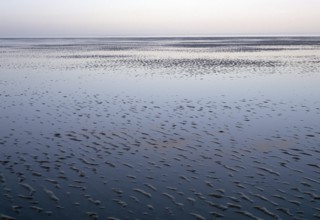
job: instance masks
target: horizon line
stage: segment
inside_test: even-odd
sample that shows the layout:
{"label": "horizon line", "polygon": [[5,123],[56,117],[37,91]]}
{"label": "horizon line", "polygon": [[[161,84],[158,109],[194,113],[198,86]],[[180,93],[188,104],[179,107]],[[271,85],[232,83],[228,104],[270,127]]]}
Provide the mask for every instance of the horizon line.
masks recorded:
{"label": "horizon line", "polygon": [[216,35],[112,35],[90,36],[71,36],[73,35],[65,36],[0,36],[0,39],[36,39],[34,38],[41,39],[59,39],[80,38],[78,39],[95,38],[99,39],[106,38],[159,38],[196,38],[194,37],[203,38],[211,38],[228,37],[232,38],[233,37],[320,37],[320,34],[228,34],[224,35],[224,34],[220,35],[218,34]]}

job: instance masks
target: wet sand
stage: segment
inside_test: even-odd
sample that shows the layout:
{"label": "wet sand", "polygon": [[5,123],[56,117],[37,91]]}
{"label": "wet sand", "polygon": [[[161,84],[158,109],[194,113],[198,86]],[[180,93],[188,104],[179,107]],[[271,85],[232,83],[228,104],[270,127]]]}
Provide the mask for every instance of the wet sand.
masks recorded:
{"label": "wet sand", "polygon": [[320,43],[320,38],[165,38],[77,39],[0,39],[0,171],[0,219],[240,219],[320,219],[320,211]]}

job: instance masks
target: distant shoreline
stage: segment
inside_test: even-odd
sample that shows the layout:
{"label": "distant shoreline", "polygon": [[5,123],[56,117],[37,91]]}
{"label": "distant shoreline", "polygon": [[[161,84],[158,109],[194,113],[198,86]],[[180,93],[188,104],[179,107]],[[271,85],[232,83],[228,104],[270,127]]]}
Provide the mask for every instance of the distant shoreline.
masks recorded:
{"label": "distant shoreline", "polygon": [[164,36],[130,36],[58,36],[54,37],[50,36],[36,36],[14,37],[10,37],[12,36],[4,37],[0,37],[0,39],[193,39],[197,38],[206,39],[213,39],[234,38],[262,38],[260,39],[267,38],[319,38],[320,36],[320,35],[305,35],[301,34],[303,35],[188,35],[184,35],[178,36],[180,35]]}

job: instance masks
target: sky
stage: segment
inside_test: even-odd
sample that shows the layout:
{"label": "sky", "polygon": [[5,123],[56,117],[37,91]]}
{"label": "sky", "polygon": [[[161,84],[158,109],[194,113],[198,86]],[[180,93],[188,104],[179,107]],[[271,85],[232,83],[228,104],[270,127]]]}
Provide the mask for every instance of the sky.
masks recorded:
{"label": "sky", "polygon": [[320,35],[320,0],[0,0],[0,37],[92,37],[125,36],[193,36],[204,35],[208,36],[225,35]]}

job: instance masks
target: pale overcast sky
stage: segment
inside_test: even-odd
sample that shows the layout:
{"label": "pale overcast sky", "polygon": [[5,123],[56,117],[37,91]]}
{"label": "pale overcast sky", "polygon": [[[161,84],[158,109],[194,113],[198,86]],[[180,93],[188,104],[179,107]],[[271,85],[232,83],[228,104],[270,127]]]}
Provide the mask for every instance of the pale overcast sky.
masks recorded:
{"label": "pale overcast sky", "polygon": [[0,0],[0,37],[32,37],[85,36],[129,36],[186,35],[302,35],[320,35],[320,0]]}

